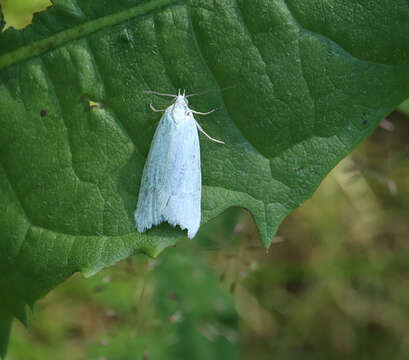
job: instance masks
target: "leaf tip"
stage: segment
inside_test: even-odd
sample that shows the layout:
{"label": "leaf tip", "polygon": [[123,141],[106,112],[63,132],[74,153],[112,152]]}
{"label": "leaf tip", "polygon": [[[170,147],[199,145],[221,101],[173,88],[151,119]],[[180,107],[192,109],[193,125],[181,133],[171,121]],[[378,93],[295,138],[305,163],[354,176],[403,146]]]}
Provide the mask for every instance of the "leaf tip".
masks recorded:
{"label": "leaf tip", "polygon": [[259,232],[260,239],[262,243],[268,252],[271,245],[277,242],[275,235],[280,224],[285,217],[288,212],[282,204],[276,203],[272,203],[270,204],[264,204],[264,207],[259,207],[255,209],[250,209],[250,211],[256,224],[257,228]]}

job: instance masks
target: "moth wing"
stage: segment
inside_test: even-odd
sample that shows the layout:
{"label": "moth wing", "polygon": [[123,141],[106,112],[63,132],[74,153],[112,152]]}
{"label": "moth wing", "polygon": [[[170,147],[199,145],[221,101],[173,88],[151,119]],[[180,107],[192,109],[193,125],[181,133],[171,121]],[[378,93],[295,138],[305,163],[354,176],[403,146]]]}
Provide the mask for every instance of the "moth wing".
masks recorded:
{"label": "moth wing", "polygon": [[173,134],[170,146],[166,172],[169,180],[162,194],[161,200],[167,202],[163,212],[164,220],[175,226],[178,225],[183,229],[188,229],[188,238],[193,238],[199,229],[201,217],[201,172],[200,149],[198,133],[193,115],[188,115],[185,121],[177,126],[177,130]]}
{"label": "moth wing", "polygon": [[169,108],[163,115],[156,129],[151,145],[148,156],[146,160],[143,172],[135,215],[136,226],[138,231],[142,232],[152,227],[152,225],[160,224],[159,199],[159,191],[166,186],[166,174],[164,165],[170,145],[170,135],[173,131],[172,126],[172,120],[169,116]]}

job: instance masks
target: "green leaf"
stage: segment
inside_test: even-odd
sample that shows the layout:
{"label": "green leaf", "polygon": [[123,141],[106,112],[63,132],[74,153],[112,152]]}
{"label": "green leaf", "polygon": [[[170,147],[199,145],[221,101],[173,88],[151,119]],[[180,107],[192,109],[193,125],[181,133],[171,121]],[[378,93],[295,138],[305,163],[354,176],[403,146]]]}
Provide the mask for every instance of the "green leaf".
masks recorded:
{"label": "green leaf", "polygon": [[5,31],[7,28],[12,27],[16,29],[22,29],[31,24],[33,16],[36,12],[40,12],[53,5],[50,0],[1,0],[0,3],[2,6],[4,17],[5,25],[2,31]]}
{"label": "green leaf", "polygon": [[[203,223],[234,205],[250,209],[258,226],[263,243],[268,246],[278,226],[284,217],[310,196],[334,165],[370,134],[380,121],[409,95],[409,14],[406,0],[328,2],[313,0],[186,0],[117,1],[111,2],[56,0],[53,7],[35,17],[33,25],[21,32],[9,29],[0,35],[0,254],[1,324],[3,351],[11,315],[24,319],[25,308],[76,271],[89,275],[138,251],[155,256],[182,237],[182,231],[163,225],[141,235],[134,230],[133,217],[142,170],[159,116],[148,109],[151,96],[142,92],[149,89],[175,93],[178,88],[187,88],[189,93],[234,86],[230,90],[192,98],[192,108],[202,111],[218,108],[216,113],[198,120],[209,134],[226,142],[223,147],[201,138],[203,186]],[[154,98],[156,107],[169,106],[169,100]]]}
{"label": "green leaf", "polygon": [[406,99],[405,101],[398,106],[397,110],[404,114],[409,115],[409,99]]}
{"label": "green leaf", "polygon": [[[190,252],[179,248],[168,252],[154,263],[154,281],[148,281],[141,294],[135,291],[135,285],[129,283],[131,278],[127,276],[122,284],[113,285],[119,279],[112,279],[105,300],[109,300],[110,308],[116,312],[120,307],[116,298],[112,298],[112,293],[117,293],[130,308],[117,316],[128,321],[120,322],[103,335],[106,345],[101,347],[101,339],[96,339],[94,344],[89,349],[88,358],[93,359],[105,358],[127,360],[127,359],[174,360],[185,359],[187,353],[189,359],[195,360],[208,359],[238,359],[240,346],[238,331],[238,316],[235,310],[232,296],[222,288],[218,277],[200,256],[194,255]],[[136,311],[140,314],[136,317],[131,314]],[[101,299],[101,293],[93,296]],[[145,317],[146,324],[140,317]],[[135,299],[137,293],[139,299]],[[151,289],[152,284],[156,285]]]}
{"label": "green leaf", "polygon": [[238,317],[234,306],[233,299],[227,291],[221,289],[219,279],[204,262],[202,258],[189,252],[181,252],[176,254],[172,251],[165,255],[156,270],[156,289],[154,297],[157,310],[160,316],[165,323],[163,327],[173,339],[173,345],[168,347],[168,359],[183,359],[185,354],[189,354],[189,358],[197,360],[214,359],[239,359]]}

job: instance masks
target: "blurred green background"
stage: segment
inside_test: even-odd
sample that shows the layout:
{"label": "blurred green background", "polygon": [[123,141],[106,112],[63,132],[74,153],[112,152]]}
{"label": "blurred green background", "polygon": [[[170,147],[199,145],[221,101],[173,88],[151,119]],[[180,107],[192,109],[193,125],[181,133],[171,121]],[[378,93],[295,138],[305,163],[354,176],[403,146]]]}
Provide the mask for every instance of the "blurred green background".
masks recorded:
{"label": "blurred green background", "polygon": [[103,271],[88,280],[76,275],[53,291],[36,305],[30,331],[15,321],[7,360],[88,359],[102,360],[211,359],[315,359],[409,359],[409,116],[409,103],[384,120],[371,137],[335,168],[322,184],[314,196],[285,220],[268,252],[261,246],[251,216],[243,209],[231,209],[202,228],[194,240],[181,242],[177,247],[167,250],[156,260],[137,255]]}

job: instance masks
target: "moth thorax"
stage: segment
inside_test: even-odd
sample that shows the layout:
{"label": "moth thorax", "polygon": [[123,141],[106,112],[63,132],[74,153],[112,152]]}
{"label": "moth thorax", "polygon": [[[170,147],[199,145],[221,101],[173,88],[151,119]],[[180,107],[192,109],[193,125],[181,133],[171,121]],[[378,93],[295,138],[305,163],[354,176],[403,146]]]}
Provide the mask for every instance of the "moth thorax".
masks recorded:
{"label": "moth thorax", "polygon": [[187,118],[189,111],[188,107],[184,104],[179,103],[175,103],[173,107],[172,113],[174,121],[178,124],[183,123]]}

